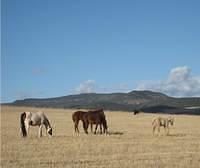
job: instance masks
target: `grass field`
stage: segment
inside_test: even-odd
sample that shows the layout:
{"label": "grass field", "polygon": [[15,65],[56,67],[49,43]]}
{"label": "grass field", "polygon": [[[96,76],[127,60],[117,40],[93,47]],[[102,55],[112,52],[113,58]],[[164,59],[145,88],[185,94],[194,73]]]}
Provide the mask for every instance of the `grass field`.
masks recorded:
{"label": "grass field", "polygon": [[74,110],[52,109],[39,109],[45,112],[49,119],[53,128],[53,138],[48,138],[43,128],[44,137],[40,138],[37,137],[38,127],[31,127],[29,136],[26,138],[21,138],[19,131],[19,114],[24,111],[36,111],[40,110],[36,108],[16,107],[1,106],[1,166],[9,168],[33,168],[40,167],[49,168],[53,167],[62,168],[82,168],[80,167],[88,168],[92,167],[119,168],[135,167],[144,168],[163,168],[167,167],[174,168],[190,168],[188,167],[196,168],[200,167],[200,116],[175,115],[175,124],[170,130],[170,135],[165,137],[163,128],[161,131],[161,135],[152,137],[152,119],[158,114],[146,114],[142,113],[136,116],[133,115],[127,112],[113,112],[105,111],[108,123],[109,130],[109,135],[93,135],[91,134],[87,135],[83,132],[82,123],[79,126],[81,132],[78,136],[74,132],[71,116]]}

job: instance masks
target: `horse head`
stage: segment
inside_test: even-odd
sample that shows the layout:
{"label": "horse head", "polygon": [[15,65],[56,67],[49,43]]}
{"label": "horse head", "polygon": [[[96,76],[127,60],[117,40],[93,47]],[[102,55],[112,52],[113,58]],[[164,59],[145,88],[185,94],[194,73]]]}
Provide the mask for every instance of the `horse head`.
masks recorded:
{"label": "horse head", "polygon": [[47,132],[51,137],[52,135],[52,128],[50,126],[47,130]]}
{"label": "horse head", "polygon": [[173,124],[174,126],[174,118],[173,117],[169,117],[169,119],[168,120],[172,127]]}
{"label": "horse head", "polygon": [[103,127],[104,131],[104,133],[108,134],[107,133],[107,130],[108,128],[106,119],[105,118],[102,122]]}

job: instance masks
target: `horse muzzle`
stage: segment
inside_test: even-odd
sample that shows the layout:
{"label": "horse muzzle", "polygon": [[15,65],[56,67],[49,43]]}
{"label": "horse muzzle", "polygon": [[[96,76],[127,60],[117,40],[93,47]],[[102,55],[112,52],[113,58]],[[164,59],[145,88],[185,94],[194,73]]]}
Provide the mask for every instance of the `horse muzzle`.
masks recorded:
{"label": "horse muzzle", "polygon": [[48,130],[48,134],[52,136],[52,128]]}

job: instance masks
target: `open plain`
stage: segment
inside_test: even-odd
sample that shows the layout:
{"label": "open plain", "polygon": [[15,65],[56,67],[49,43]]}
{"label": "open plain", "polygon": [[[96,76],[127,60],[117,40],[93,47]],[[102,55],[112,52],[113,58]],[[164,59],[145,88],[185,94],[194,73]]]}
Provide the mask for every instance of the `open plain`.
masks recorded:
{"label": "open plain", "polygon": [[[160,136],[152,136],[152,119],[160,114],[149,114],[141,113],[135,116],[131,113],[127,112],[115,112],[105,111],[108,124],[108,135],[94,135],[90,133],[90,129],[88,135],[85,134],[82,127],[82,123],[79,124],[80,135],[74,133],[72,118],[72,114],[75,110],[39,108],[5,106],[1,106],[1,166],[9,168],[33,168],[38,167],[47,168],[51,168],[55,167],[60,168],[79,168],[83,167],[88,168],[98,167],[103,168],[120,168],[137,167],[142,168],[146,167],[151,168],[173,168],[189,168],[187,167],[198,168],[200,164],[200,116],[178,115],[174,115],[175,121],[175,125],[170,128],[170,135],[166,136],[162,127]],[[29,136],[23,139],[20,135],[19,126],[19,117],[21,112],[26,111],[34,112],[39,110],[44,111],[48,117],[53,128],[53,137],[49,139],[43,127],[43,138],[37,138],[38,131],[38,127],[31,127]],[[159,115],[163,117],[168,115]]]}

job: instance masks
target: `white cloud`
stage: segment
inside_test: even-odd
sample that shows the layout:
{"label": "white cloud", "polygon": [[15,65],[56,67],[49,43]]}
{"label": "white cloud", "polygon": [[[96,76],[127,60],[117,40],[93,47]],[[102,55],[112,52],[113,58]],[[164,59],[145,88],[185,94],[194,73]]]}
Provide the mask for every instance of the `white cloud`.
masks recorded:
{"label": "white cloud", "polygon": [[91,93],[95,91],[96,87],[96,82],[93,80],[89,80],[85,81],[81,83],[80,84],[79,86],[75,88],[75,92],[80,94],[81,93]]}
{"label": "white cloud", "polygon": [[188,66],[184,66],[182,67],[178,67],[171,70],[169,76],[168,81],[173,83],[174,82],[181,82],[187,80],[190,76],[190,72],[191,72],[190,68],[186,67]]}
{"label": "white cloud", "polygon": [[75,88],[75,93],[79,93],[77,94],[84,93],[106,93],[121,92],[125,92],[130,91],[129,86],[128,88],[128,84],[124,83],[108,85],[109,86],[99,86],[96,82],[95,80],[86,80],[79,84],[79,86]]}
{"label": "white cloud", "polygon": [[166,80],[158,81],[148,81],[140,83],[136,89],[139,90],[149,90],[156,91],[168,94],[168,95],[177,97],[196,96],[200,96],[200,76],[195,76],[191,75],[191,70],[189,67],[185,66],[181,67],[177,67],[171,70]]}

